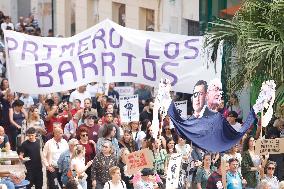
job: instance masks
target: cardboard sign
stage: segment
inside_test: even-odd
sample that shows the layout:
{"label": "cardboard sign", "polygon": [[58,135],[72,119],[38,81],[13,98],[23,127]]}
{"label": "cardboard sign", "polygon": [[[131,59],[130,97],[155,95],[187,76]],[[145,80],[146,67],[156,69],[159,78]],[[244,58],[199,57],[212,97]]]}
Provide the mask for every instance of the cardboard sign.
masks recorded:
{"label": "cardboard sign", "polygon": [[181,163],[182,158],[182,154],[179,154],[175,153],[171,155],[168,166],[166,182],[166,188],[169,189],[174,189],[178,188],[179,179]]}
{"label": "cardboard sign", "polygon": [[181,118],[186,119],[187,117],[187,100],[183,100],[185,101],[176,101],[175,104],[177,110]]}
{"label": "cardboard sign", "polygon": [[255,147],[255,153],[259,155],[265,155],[269,153],[270,154],[279,154],[284,153],[284,138],[278,138],[274,139],[264,139],[256,140]]}
{"label": "cardboard sign", "polygon": [[121,120],[123,123],[127,123],[133,121],[139,121],[139,110],[138,95],[131,95],[133,96],[128,96],[120,97],[119,103],[120,111],[120,116]]}
{"label": "cardboard sign", "polygon": [[141,150],[128,154],[126,160],[127,170],[127,174],[131,175],[134,174],[135,174],[145,168],[153,168],[153,155],[152,150],[151,152],[148,148],[146,149]]}
{"label": "cardboard sign", "polygon": [[153,87],[158,85],[161,78],[170,78],[173,91],[189,93],[193,92],[194,82],[201,79],[208,80],[221,77],[222,59],[222,55],[223,47],[221,43],[218,48],[217,56],[217,60],[213,62],[208,56],[214,49],[210,47],[204,48],[204,36],[189,36],[165,33],[137,30],[123,27],[109,20],[105,20],[86,30],[71,37],[66,38],[44,37],[32,36],[9,30],[4,30],[6,55],[7,59],[7,69],[9,84],[11,91],[32,94],[44,94],[69,90],[95,81],[104,83],[117,82],[129,82],[142,83]]}

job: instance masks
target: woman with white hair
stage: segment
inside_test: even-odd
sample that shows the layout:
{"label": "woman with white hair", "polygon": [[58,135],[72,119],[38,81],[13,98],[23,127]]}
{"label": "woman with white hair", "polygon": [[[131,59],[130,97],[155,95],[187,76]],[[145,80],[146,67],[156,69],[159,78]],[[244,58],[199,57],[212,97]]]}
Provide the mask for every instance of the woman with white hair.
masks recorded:
{"label": "woman with white hair", "polygon": [[270,185],[267,180],[262,180],[259,184],[257,188],[258,189],[272,189]]}
{"label": "woman with white hair", "polygon": [[84,172],[92,165],[93,161],[94,160],[90,160],[85,166],[85,149],[83,145],[77,145],[74,150],[73,156],[71,162],[71,170],[75,172],[76,178],[78,178],[79,183],[80,185],[83,189],[87,189],[87,183],[86,178],[87,180],[87,174]]}
{"label": "woman with white hair", "polygon": [[101,142],[102,146],[101,150],[96,156],[94,159],[92,166],[91,173],[92,176],[91,177],[93,181],[93,188],[98,189],[103,189],[105,183],[111,179],[109,173],[109,169],[112,167],[117,165],[117,159],[113,149],[111,141],[105,140]]}

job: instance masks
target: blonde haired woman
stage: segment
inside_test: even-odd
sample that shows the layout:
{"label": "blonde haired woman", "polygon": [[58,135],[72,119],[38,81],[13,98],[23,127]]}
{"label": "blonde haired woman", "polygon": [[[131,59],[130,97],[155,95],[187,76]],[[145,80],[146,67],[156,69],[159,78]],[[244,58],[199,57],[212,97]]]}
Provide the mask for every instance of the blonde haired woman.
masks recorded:
{"label": "blonde haired woman", "polygon": [[109,169],[109,173],[111,177],[111,180],[105,183],[104,188],[105,189],[126,189],[126,185],[124,181],[121,178],[120,168],[116,166],[114,166]]}
{"label": "blonde haired woman", "polygon": [[77,178],[78,178],[79,184],[83,189],[87,189],[87,183],[86,178],[87,180],[87,175],[85,172],[92,164],[93,161],[91,159],[85,166],[85,149],[83,145],[77,145],[74,150],[74,152],[71,161],[71,165],[70,169],[74,172]]}

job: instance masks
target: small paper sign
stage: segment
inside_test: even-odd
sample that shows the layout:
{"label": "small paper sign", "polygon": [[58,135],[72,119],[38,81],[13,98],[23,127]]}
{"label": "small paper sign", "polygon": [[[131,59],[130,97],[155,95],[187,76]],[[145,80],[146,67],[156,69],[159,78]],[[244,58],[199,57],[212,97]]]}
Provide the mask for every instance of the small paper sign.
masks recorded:
{"label": "small paper sign", "polygon": [[187,100],[183,100],[185,101],[176,101],[175,104],[176,108],[178,113],[181,118],[186,119],[187,117]]}
{"label": "small paper sign", "polygon": [[138,99],[138,95],[134,95],[130,96],[124,96],[119,98],[120,113],[120,117],[122,122],[127,123],[133,121],[139,121],[139,108]]}

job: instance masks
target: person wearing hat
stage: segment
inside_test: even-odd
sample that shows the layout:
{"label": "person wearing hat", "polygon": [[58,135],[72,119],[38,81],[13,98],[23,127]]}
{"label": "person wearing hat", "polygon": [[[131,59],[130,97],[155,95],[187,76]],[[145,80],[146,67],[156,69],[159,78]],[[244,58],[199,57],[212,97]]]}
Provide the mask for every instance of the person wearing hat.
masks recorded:
{"label": "person wearing hat", "polygon": [[85,128],[88,132],[88,136],[89,140],[93,140],[94,142],[98,142],[97,141],[99,137],[99,131],[100,127],[97,124],[98,119],[94,112],[90,111],[85,115],[85,123],[81,124],[77,130],[77,135],[79,138],[79,130]]}
{"label": "person wearing hat", "polygon": [[146,189],[144,188],[151,189],[158,189],[159,187],[158,182],[160,182],[156,176],[155,175],[153,170],[149,168],[144,168],[141,172],[141,178],[137,179],[137,181],[134,177],[133,180],[134,189]]}
{"label": "person wearing hat", "polygon": [[241,129],[242,125],[240,123],[236,122],[236,121],[238,117],[238,113],[234,111],[230,111],[228,114],[227,120],[233,128],[237,131],[239,131]]}

